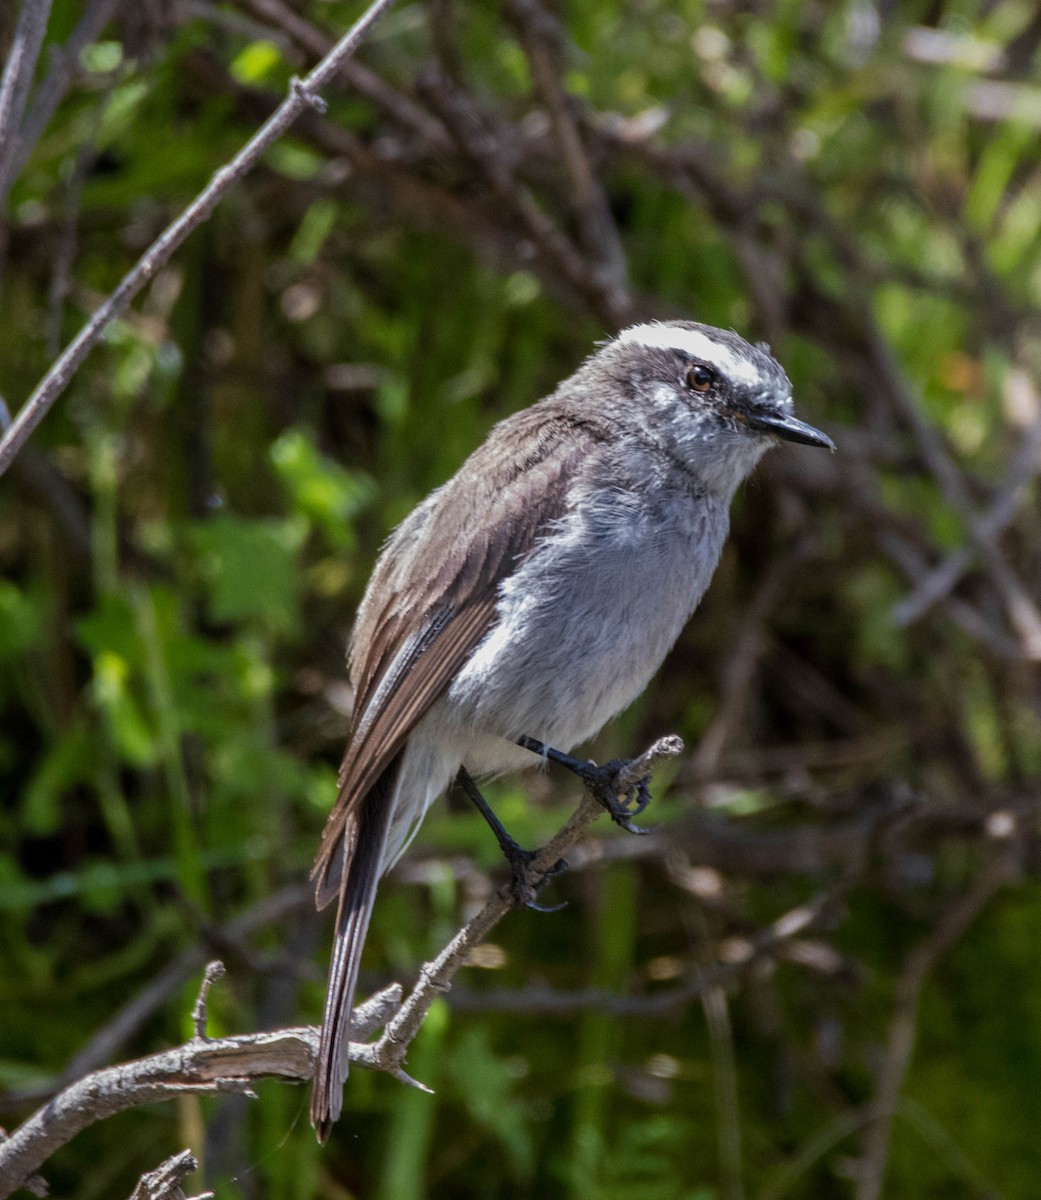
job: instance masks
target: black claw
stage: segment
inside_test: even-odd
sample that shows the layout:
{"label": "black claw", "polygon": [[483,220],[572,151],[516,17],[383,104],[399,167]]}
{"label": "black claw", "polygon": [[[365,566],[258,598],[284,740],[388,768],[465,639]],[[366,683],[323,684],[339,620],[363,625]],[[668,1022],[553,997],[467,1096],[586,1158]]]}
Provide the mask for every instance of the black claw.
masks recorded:
{"label": "black claw", "polygon": [[633,825],[631,818],[640,815],[647,807],[650,802],[649,777],[643,777],[627,788],[623,797],[619,798],[619,777],[624,769],[630,765],[629,760],[615,759],[601,766],[593,763],[586,763],[576,772],[586,787],[619,827],[633,834],[645,834],[652,831]]}
{"label": "black claw", "polygon": [[541,873],[537,883],[529,879],[529,870],[538,852],[524,849],[511,837],[488,804],[467,771],[461,767],[458,773],[457,780],[491,828],[509,865],[511,873],[510,890],[516,904],[544,913],[554,913],[565,907],[567,902],[552,906],[539,905],[536,901],[536,897],[552,878],[566,870],[568,865],[565,859],[558,860],[551,868]]}
{"label": "black claw", "polygon": [[529,868],[539,852],[525,850],[514,844],[513,848],[506,853],[511,870],[511,884],[510,889],[516,903],[534,911],[544,913],[554,913],[567,906],[566,902],[551,906],[540,905],[536,902],[536,898],[545,886],[557,875],[568,868],[565,860],[561,859],[543,874],[535,883],[528,878]]}
{"label": "black claw", "polygon": [[612,818],[619,827],[628,832],[635,835],[647,835],[653,832],[653,828],[649,827],[636,826],[626,819],[613,816],[612,813]]}

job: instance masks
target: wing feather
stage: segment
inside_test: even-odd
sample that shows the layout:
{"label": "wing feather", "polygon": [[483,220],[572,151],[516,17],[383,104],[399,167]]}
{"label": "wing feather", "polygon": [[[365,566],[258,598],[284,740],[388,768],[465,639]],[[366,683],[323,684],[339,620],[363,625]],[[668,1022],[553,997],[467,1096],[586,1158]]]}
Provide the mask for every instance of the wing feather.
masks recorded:
{"label": "wing feather", "polygon": [[[328,820],[312,874],[319,908],[336,896],[342,877],[342,843],[349,813],[363,800],[402,748],[412,730],[447,687],[495,621],[499,585],[534,548],[540,538],[567,510],[569,488],[591,443],[607,437],[607,430],[544,409],[544,402],[500,424],[461,472],[412,513],[389,540],[374,572],[361,607],[352,640],[351,662],[356,701],[348,743],[340,773],[338,798]],[[524,456],[516,455],[516,446],[526,447]]]}

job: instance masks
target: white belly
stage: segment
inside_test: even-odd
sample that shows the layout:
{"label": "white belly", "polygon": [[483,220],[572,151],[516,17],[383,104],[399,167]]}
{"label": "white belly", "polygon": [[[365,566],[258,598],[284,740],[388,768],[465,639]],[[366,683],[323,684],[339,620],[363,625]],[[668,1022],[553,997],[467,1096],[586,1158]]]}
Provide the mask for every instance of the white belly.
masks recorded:
{"label": "white belly", "polygon": [[475,776],[533,765],[532,754],[516,745],[515,739],[526,734],[565,752],[590,737],[643,691],[694,610],[711,580],[728,529],[727,507],[706,500],[697,505],[656,503],[653,519],[629,498],[623,497],[611,508],[587,509],[569,518],[500,588],[499,618],[449,687],[410,735],[396,793],[383,870],[404,851],[427,809],[464,764]]}
{"label": "white belly", "polygon": [[[714,571],[727,531],[726,509],[703,502],[693,515],[687,503],[656,513],[653,519],[641,510],[623,506],[575,515],[502,586],[498,621],[450,687],[437,718],[470,734],[465,761],[474,771],[498,770],[526,761],[526,755],[501,744],[525,734],[565,750],[589,738],[644,690],[701,598]],[[472,737],[480,730],[491,737]]]}

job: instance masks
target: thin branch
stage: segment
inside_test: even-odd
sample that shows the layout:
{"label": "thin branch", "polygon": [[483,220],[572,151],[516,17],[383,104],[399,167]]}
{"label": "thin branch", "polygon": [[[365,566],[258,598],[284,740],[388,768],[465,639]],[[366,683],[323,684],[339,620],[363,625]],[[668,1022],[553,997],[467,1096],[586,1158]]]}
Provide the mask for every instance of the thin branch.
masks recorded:
{"label": "thin branch", "polygon": [[80,56],[84,48],[94,42],[117,10],[122,0],[91,0],[65,44],[59,48],[52,48],[50,54],[50,67],[34,93],[19,134],[11,176],[12,181],[17,178],[65,96],[79,69]]}
{"label": "thin branch", "polygon": [[869,1108],[871,1119],[865,1131],[855,1200],[879,1200],[888,1163],[892,1123],[915,1044],[919,1006],[925,983],[939,961],[959,940],[997,891],[1016,877],[1020,869],[1020,850],[1013,844],[998,852],[977,876],[970,890],[950,907],[927,938],[909,954],[898,982],[895,1004],[884,1057],[877,1077],[875,1093]]}
{"label": "thin branch", "polygon": [[[343,81],[421,139],[430,151],[443,154],[451,149],[451,142],[442,124],[407,95],[394,89],[373,71],[361,63],[350,61],[342,67]],[[253,13],[255,17],[269,24],[312,59],[317,59],[328,53],[334,41],[327,33],[281,0],[237,0],[241,5]]]}
{"label": "thin branch", "polygon": [[[187,1149],[165,1160],[155,1170],[142,1174],[129,1200],[186,1200],[182,1185],[187,1176],[198,1169],[198,1164],[193,1154]],[[211,1200],[214,1194],[206,1191],[193,1200]]]}
{"label": "thin branch", "polygon": [[0,475],[6,470],[20,448],[62,392],[110,322],[121,314],[149,280],[165,265],[189,234],[209,217],[222,198],[253,168],[267,149],[285,133],[300,115],[310,108],[323,110],[325,105],[318,92],[338,73],[344,61],[352,55],[368,31],[394,0],[373,0],[362,16],[304,80],[294,79],[286,99],[258,132],[228,164],[216,172],[204,190],[153,243],[45,375],[0,442]]}
{"label": "thin branch", "polygon": [[[274,1077],[304,1081],[312,1078],[320,1034],[313,1026],[213,1040],[204,1037],[206,992],[221,964],[210,964],[193,1015],[197,1037],[173,1050],[96,1072],[70,1085],[34,1113],[0,1147],[0,1200],[5,1200],[59,1147],[94,1122],[133,1107],[185,1094],[230,1093],[252,1095],[252,1084],[258,1079]],[[354,1010],[351,1029],[350,1063],[387,1072],[402,1082],[421,1087],[404,1072],[401,1062],[435,998],[449,990],[452,980],[473,949],[526,892],[535,892],[589,825],[605,811],[588,793],[563,828],[534,857],[525,871],[525,886],[516,892],[505,885],[434,960],[422,967],[418,982],[402,1005],[400,985],[393,984]],[[653,744],[644,754],[624,765],[616,777],[617,796],[623,801],[638,783],[644,783],[658,763],[683,751],[680,739],[668,736]],[[385,1033],[374,1043],[360,1041],[382,1026]]]}
{"label": "thin branch", "polygon": [[987,567],[989,576],[1003,599],[1010,622],[1019,636],[1021,656],[1029,660],[1041,660],[1041,613],[1027,589],[1007,561],[972,502],[962,474],[946,450],[941,434],[920,412],[914,394],[879,329],[870,319],[867,323],[867,350],[874,368],[873,379],[876,384],[881,382],[893,405],[912,431],[925,462],[935,478],[948,504],[961,516],[971,540]]}
{"label": "thin branch", "polygon": [[[7,1140],[0,1142],[0,1200],[5,1200],[61,1146],[90,1125],[131,1108],[188,1094],[253,1094],[252,1085],[262,1079],[274,1077],[303,1083],[312,1077],[320,1036],[316,1027],[301,1027],[218,1039],[194,1039],[171,1050],[92,1073],[70,1085],[30,1116]],[[354,1009],[351,1035],[365,1037],[384,1024],[400,1005],[401,988],[395,983]],[[352,1062],[356,1046],[352,1043]]]}
{"label": "thin branch", "polygon": [[786,948],[796,945],[799,935],[827,921],[836,903],[836,893],[828,891],[785,913],[770,925],[742,941],[728,961],[697,966],[679,985],[643,995],[623,995],[600,988],[555,989],[544,986],[532,986],[513,989],[453,989],[450,1004],[463,1011],[500,1012],[524,1014],[549,1014],[559,1018],[594,1011],[618,1016],[661,1017],[685,1010],[693,1001],[703,999],[710,991],[722,989],[765,962],[784,955]]}
{"label": "thin branch", "polygon": [[[1008,467],[1005,479],[986,512],[978,518],[979,533],[989,541],[995,541],[1014,519],[1022,505],[1027,487],[1041,469],[1041,411],[1028,427],[1020,445]],[[961,547],[917,583],[911,593],[891,609],[890,617],[897,626],[905,627],[922,617],[931,607],[950,594],[978,555],[969,547]]]}
{"label": "thin branch", "polygon": [[691,759],[693,774],[710,778],[718,769],[723,752],[734,730],[740,727],[757,670],[769,643],[767,626],[770,616],[784,595],[796,566],[801,565],[807,557],[808,546],[804,541],[792,553],[779,556],[765,573],[742,619],[738,634],[733,640],[733,647],[723,665],[721,693],[714,716],[699,740],[698,746]]}
{"label": "thin branch", "polygon": [[220,979],[224,977],[226,970],[222,962],[216,960],[209,963],[206,967],[192,1014],[192,1020],[195,1037],[200,1040],[207,1040],[208,1006],[209,993],[213,985]]}
{"label": "thin branch", "polygon": [[97,1071],[65,1089],[25,1121],[0,1147],[0,1200],[5,1200],[61,1146],[91,1124],[131,1108],[185,1094],[252,1093],[252,1083],[268,1076],[303,1081],[311,1077],[318,1043],[317,1030],[307,1027],[207,1041],[194,1040],[167,1052]]}
{"label": "thin branch", "polygon": [[502,138],[488,129],[484,118],[470,95],[454,87],[446,75],[430,73],[420,82],[421,93],[435,109],[466,158],[481,173],[497,199],[514,216],[534,248],[560,278],[609,329],[616,330],[633,317],[633,303],[628,295],[593,269],[571,240],[544,210],[530,191],[516,176],[502,149]]}
{"label": "thin branch", "polygon": [[51,0],[23,0],[11,47],[0,82],[0,212],[5,211],[7,195],[14,176],[14,164],[20,141],[20,128],[37,62],[46,32],[51,9]]}
{"label": "thin branch", "polygon": [[[436,958],[423,967],[416,986],[377,1042],[361,1047],[351,1046],[351,1061],[370,1068],[386,1071],[401,1081],[416,1085],[400,1066],[432,1003],[450,988],[452,978],[468,959],[472,951],[519,901],[509,886],[503,886],[456,935]],[[526,871],[526,882],[536,893],[542,881],[550,876],[569,850],[604,809],[588,793],[563,828],[537,852]],[[677,737],[667,737],[656,742],[642,755],[628,764],[618,778],[618,795],[624,795],[628,787],[647,777],[658,763],[682,752],[682,742]]]}
{"label": "thin branch", "polygon": [[573,209],[584,249],[594,260],[605,285],[618,291],[617,305],[622,309],[631,308],[627,282],[628,271],[623,245],[602,185],[591,164],[578,123],[571,110],[571,99],[562,83],[563,63],[559,61],[559,38],[552,37],[557,28],[537,0],[510,0],[506,12],[518,26],[534,79],[545,101],[562,162],[571,184],[568,198]]}

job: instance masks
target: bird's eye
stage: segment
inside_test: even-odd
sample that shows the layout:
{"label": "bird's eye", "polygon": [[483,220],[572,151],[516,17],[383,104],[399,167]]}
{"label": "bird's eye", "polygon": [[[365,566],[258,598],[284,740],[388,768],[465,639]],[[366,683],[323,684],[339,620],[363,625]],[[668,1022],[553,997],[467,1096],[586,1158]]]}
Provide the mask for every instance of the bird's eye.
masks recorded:
{"label": "bird's eye", "polygon": [[700,393],[708,393],[716,379],[716,374],[709,368],[701,364],[695,364],[688,370],[686,378],[687,385],[693,390]]}

